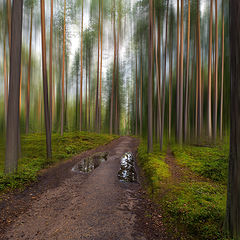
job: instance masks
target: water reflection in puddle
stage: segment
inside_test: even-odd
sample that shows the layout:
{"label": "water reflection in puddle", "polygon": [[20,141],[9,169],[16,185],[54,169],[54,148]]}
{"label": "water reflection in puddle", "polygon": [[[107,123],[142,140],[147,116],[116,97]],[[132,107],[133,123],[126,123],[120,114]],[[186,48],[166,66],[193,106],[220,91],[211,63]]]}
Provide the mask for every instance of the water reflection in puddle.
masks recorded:
{"label": "water reflection in puddle", "polygon": [[104,153],[99,153],[92,156],[88,158],[84,159],[80,162],[75,165],[72,169],[72,171],[77,172],[88,173],[92,171],[98,167],[99,167],[101,163],[106,161],[108,153]]}
{"label": "water reflection in puddle", "polygon": [[137,182],[137,176],[134,165],[134,161],[133,154],[130,152],[128,152],[123,155],[121,159],[121,167],[118,173],[118,177],[121,182]]}

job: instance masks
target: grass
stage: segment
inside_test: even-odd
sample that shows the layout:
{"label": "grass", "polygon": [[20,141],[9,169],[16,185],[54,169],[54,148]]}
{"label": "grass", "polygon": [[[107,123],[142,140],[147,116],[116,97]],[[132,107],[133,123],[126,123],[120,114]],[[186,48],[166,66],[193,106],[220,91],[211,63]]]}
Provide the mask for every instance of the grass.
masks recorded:
{"label": "grass", "polygon": [[[222,228],[224,220],[226,203],[227,175],[228,158],[229,150],[228,143],[222,143],[214,146],[194,146],[188,145],[184,146],[174,145],[171,148],[176,158],[177,163],[186,168],[183,171],[184,176],[178,181],[174,182],[170,174],[168,181],[165,178],[165,182],[169,182],[167,186],[169,190],[164,196],[157,194],[155,197],[165,217],[165,223],[174,230],[177,226],[176,238],[187,239],[224,239]],[[144,162],[147,167],[151,161],[151,156],[145,152],[145,156],[141,153],[146,149],[146,142],[143,141],[139,148],[140,158],[140,162]],[[162,188],[166,189],[166,184],[161,180],[155,184],[158,188]],[[151,180],[151,176],[143,167],[142,169],[146,178]],[[158,153],[158,157],[162,162],[165,153]],[[159,172],[154,171],[157,180]],[[190,179],[187,173],[192,177]],[[184,238],[181,237],[184,232]]]}
{"label": "grass", "polygon": [[169,169],[168,164],[166,164],[164,160],[166,156],[166,148],[161,152],[159,148],[159,145],[155,144],[153,147],[153,152],[150,154],[147,153],[147,143],[144,141],[142,141],[138,149],[138,161],[140,166],[143,171],[145,176],[148,183],[148,192],[151,193],[156,193],[162,190],[163,184],[166,184],[167,179],[170,177],[170,173]]}
{"label": "grass", "polygon": [[69,133],[65,133],[63,137],[58,134],[52,134],[52,159],[46,159],[46,152],[45,135],[41,134],[37,134],[25,135],[21,137],[21,157],[18,163],[18,171],[13,174],[4,175],[4,145],[1,141],[0,146],[0,192],[7,191],[18,188],[24,188],[25,185],[30,183],[36,180],[40,170],[48,167],[62,160],[67,159],[73,156],[85,151],[107,143],[113,140],[116,136],[105,135],[86,132],[73,132]]}

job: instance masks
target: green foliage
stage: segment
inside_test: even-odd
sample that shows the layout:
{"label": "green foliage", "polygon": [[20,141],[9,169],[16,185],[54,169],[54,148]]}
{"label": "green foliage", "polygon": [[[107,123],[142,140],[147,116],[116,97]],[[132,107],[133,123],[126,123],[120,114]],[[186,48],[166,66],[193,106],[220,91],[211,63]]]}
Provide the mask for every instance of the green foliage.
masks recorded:
{"label": "green foliage", "polygon": [[164,206],[164,209],[170,217],[172,222],[178,223],[178,228],[183,230],[196,239],[223,239],[221,229],[223,222],[225,214],[226,194],[226,188],[220,185],[211,186],[211,184],[204,182],[194,182],[192,183],[188,182],[186,183],[182,183],[175,187],[162,201],[162,206]]}
{"label": "green foliage", "polygon": [[189,168],[194,172],[198,174],[208,178],[215,181],[226,184],[227,180],[228,157],[229,149],[229,144],[221,144],[216,146],[191,146],[193,145],[187,146],[188,145],[181,147],[177,145],[172,147],[173,152],[177,159],[178,163]]}
{"label": "green foliage", "polygon": [[150,192],[155,193],[159,191],[163,183],[166,183],[166,181],[170,176],[169,168],[167,164],[166,164],[164,160],[166,155],[166,151],[160,152],[159,147],[159,145],[154,145],[153,150],[154,151],[150,154],[147,153],[147,143],[144,141],[142,141],[138,149],[138,160],[141,167],[143,171],[150,188]]}
{"label": "green foliage", "polygon": [[117,137],[115,136],[105,135],[86,132],[73,132],[69,133],[64,133],[64,136],[62,137],[58,134],[53,134],[52,139],[52,159],[46,159],[46,150],[45,135],[41,134],[35,134],[27,135],[23,136],[21,140],[22,146],[22,157],[19,161],[18,167],[18,171],[14,174],[4,175],[4,150],[2,142],[0,145],[0,192],[4,190],[8,190],[18,188],[23,188],[27,184],[37,179],[38,172],[42,169],[47,167],[64,159],[70,158],[74,155],[79,154],[84,151],[88,150],[107,143]]}

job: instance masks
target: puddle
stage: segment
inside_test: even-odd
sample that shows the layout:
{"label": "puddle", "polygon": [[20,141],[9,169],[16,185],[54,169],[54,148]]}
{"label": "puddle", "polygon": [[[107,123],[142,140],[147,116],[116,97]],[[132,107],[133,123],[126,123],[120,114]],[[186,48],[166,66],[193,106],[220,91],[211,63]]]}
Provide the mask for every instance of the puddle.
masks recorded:
{"label": "puddle", "polygon": [[77,172],[88,173],[92,171],[98,167],[99,167],[101,163],[107,161],[107,157],[108,153],[106,152],[102,152],[93,155],[88,158],[84,159],[80,162],[75,165],[72,169],[72,171]]}
{"label": "puddle", "polygon": [[118,173],[118,177],[121,182],[137,182],[137,176],[134,165],[134,158],[132,153],[130,152],[128,152],[123,155],[121,159],[121,167]]}

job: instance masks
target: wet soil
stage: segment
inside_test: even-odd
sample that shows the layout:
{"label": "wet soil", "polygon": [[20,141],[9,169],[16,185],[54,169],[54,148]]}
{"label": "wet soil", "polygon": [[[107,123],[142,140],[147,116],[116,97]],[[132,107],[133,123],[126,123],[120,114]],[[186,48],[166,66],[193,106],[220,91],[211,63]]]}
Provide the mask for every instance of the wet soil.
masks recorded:
{"label": "wet soil", "polygon": [[[145,195],[138,182],[123,182],[118,180],[118,173],[121,166],[121,159],[124,154],[130,152],[136,157],[137,147],[139,143],[138,139],[129,137],[122,137],[106,145],[86,152],[69,160],[42,172],[37,182],[23,191],[5,195],[0,201],[0,239],[6,240],[11,239],[18,240],[22,239],[41,240],[51,239],[68,240],[82,239],[97,240],[129,240],[172,239],[166,235],[161,219],[161,216],[157,210],[153,214],[154,218],[149,218],[147,212],[153,211],[151,202]],[[108,152],[107,161],[102,161],[100,165],[92,171],[88,173],[83,173],[72,171],[72,169],[76,164],[98,152]]]}

